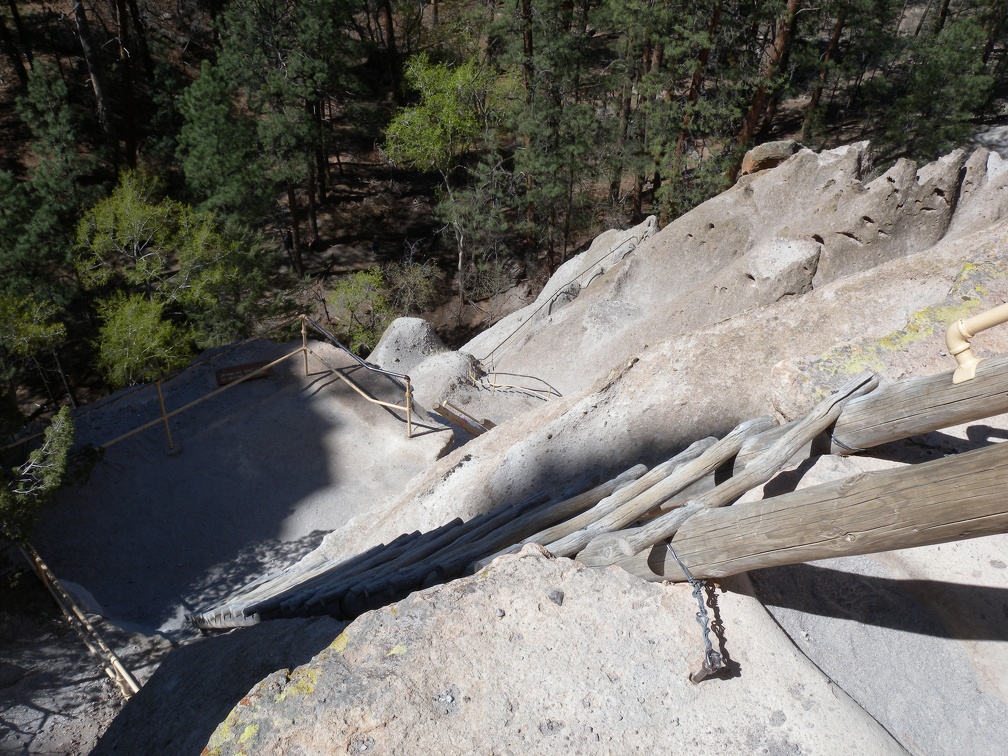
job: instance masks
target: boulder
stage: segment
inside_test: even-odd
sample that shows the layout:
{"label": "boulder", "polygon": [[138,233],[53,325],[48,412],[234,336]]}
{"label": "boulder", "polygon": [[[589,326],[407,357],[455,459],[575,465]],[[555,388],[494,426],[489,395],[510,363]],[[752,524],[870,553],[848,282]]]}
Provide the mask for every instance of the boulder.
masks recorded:
{"label": "boulder", "polygon": [[784,140],[764,143],[756,146],[748,151],[743,158],[740,174],[745,175],[771,169],[781,164],[801,149],[801,145],[793,140]]}
{"label": "boulder", "polygon": [[411,377],[414,400],[424,408],[432,409],[446,401],[457,403],[465,403],[460,397],[468,393],[467,389],[481,373],[478,363],[469,355],[460,352],[446,351],[432,355],[412,368]]}
{"label": "boulder", "polygon": [[619,570],[592,571],[566,559],[547,559],[533,546],[518,555],[499,559],[478,575],[416,593],[401,602],[358,618],[306,665],[274,672],[253,688],[210,737],[206,754],[360,753],[645,753],[699,750],[722,753],[903,753],[886,731],[793,648],[740,579],[709,601],[724,630],[710,637],[729,657],[728,675],[695,685],[688,679],[703,659],[703,639],[695,618],[697,603],[688,588],[644,583]]}
{"label": "boulder", "polygon": [[368,358],[369,362],[382,368],[394,372],[408,374],[418,365],[432,355],[443,352],[446,348],[429,323],[423,319],[412,317],[399,317],[391,323]]}

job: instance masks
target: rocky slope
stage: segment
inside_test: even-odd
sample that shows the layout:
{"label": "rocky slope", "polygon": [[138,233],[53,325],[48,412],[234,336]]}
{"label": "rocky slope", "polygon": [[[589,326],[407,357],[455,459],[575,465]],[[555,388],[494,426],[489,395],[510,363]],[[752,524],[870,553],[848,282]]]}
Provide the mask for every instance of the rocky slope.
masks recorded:
{"label": "rocky slope", "polygon": [[[208,741],[210,753],[439,752],[652,752],[660,748],[773,753],[998,751],[1008,737],[1008,569],[1008,538],[997,538],[752,575],[757,588],[791,638],[783,634],[742,579],[723,585],[716,599],[735,676],[694,686],[685,679],[701,657],[694,603],[687,588],[642,584],[615,570],[594,571],[532,553],[500,561],[476,576],[425,591],[357,619],[309,662],[276,671],[232,701],[234,708]],[[851,374],[869,366],[886,381],[950,370],[942,337],[949,321],[1006,301],[1008,290],[1008,166],[993,152],[955,153],[920,169],[904,162],[871,179],[866,144],[816,155],[804,149],[773,170],[743,177],[735,187],[657,232],[652,224],[608,236],[559,271],[541,297],[453,355],[414,338],[424,353],[410,356],[410,337],[383,353],[411,364],[411,374],[429,376],[421,390],[428,404],[448,400],[497,425],[415,477],[391,504],[332,532],[309,560],[338,560],[412,530],[425,530],[545,491],[554,492],[612,475],[640,461],[653,465],[701,436],[721,435],[740,420],[769,413],[790,420]],[[1008,437],[1002,417],[884,448],[861,459],[814,461],[771,481],[766,493],[971,448]],[[162,710],[146,689],[132,702],[96,752],[130,753],[180,722],[153,725]],[[499,396],[465,379],[475,364],[480,368],[551,385],[564,396],[547,401]],[[1008,352],[1008,336],[1002,328],[977,337],[976,352]],[[205,641],[206,665],[239,664],[219,638]],[[190,673],[176,668],[151,684],[182,685]]]}

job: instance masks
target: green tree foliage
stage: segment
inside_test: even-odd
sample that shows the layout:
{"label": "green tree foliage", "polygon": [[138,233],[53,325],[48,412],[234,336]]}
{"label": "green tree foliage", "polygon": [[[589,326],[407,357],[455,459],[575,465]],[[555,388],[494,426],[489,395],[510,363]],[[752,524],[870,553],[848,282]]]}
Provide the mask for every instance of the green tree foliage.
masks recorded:
{"label": "green tree foliage", "polygon": [[[77,227],[76,265],[83,284],[102,297],[96,306],[103,322],[96,345],[99,363],[112,385],[122,385],[154,377],[188,359],[192,344],[202,347],[220,344],[249,333],[261,319],[278,313],[286,306],[284,298],[272,295],[270,289],[277,284],[275,257],[263,240],[237,223],[222,224],[215,215],[164,197],[159,182],[141,170],[124,172],[112,194],[86,211]],[[144,338],[149,340],[149,346],[140,346]],[[138,318],[131,327],[129,318]]]}
{"label": "green tree foliage", "polygon": [[969,15],[946,25],[938,32],[913,38],[885,77],[873,82],[872,95],[880,105],[880,124],[884,138],[879,146],[887,148],[889,155],[910,157],[930,161],[966,142],[974,129],[975,114],[982,111],[989,100],[994,83],[983,62],[983,50],[986,39],[980,17]]}
{"label": "green tree foliage", "polygon": [[163,285],[167,279],[170,260],[176,244],[180,217],[186,209],[171,200],[159,198],[163,190],[156,178],[140,170],[124,171],[113,193],[86,211],[77,226],[77,269],[85,285],[91,287],[105,286],[115,277],[118,283],[151,291]]}
{"label": "green tree foliage", "polygon": [[[142,295],[159,318],[203,346],[229,340],[272,310],[278,262],[249,227],[260,227],[271,216],[281,234],[292,231],[291,260],[299,275],[309,269],[301,255],[305,209],[314,235],[325,204],[332,148],[385,132],[385,152],[396,164],[440,174],[435,213],[458,260],[455,284],[462,302],[491,295],[519,269],[553,268],[605,226],[624,225],[652,212],[668,221],[728,186],[742,153],[752,142],[800,133],[802,142],[821,149],[866,138],[882,149],[881,166],[903,156],[927,161],[963,142],[1008,93],[1008,5],[1002,0],[746,0],[517,0],[509,4],[440,0],[433,5],[395,0],[217,0],[192,6],[205,23],[193,23],[190,49],[206,55],[198,78],[179,95],[188,78],[163,40],[151,49],[135,3],[92,4],[73,17],[91,58],[52,65],[53,51],[70,55],[63,22],[35,14],[11,30],[17,49],[5,58],[20,83],[15,111],[25,127],[16,131],[0,174],[0,291],[46,322],[88,332],[72,342],[86,344],[98,334],[86,312]],[[189,193],[171,197],[148,173],[125,174],[108,199],[94,202],[105,175],[86,155],[101,154],[104,140],[168,179],[178,159]],[[386,267],[379,291],[395,312],[415,310],[428,295],[428,270]],[[22,383],[59,358],[60,342],[41,339],[27,356],[3,345],[7,386]],[[108,74],[100,113],[94,109],[99,72]],[[789,111],[802,110],[800,119],[782,119],[786,99]],[[387,117],[391,101],[405,106]]]}
{"label": "green tree foliage", "polygon": [[462,166],[467,153],[481,146],[486,136],[487,122],[482,116],[486,106],[489,82],[485,74],[471,61],[453,67],[443,63],[434,63],[424,54],[410,59],[405,68],[405,82],[418,96],[417,104],[400,110],[394,117],[385,132],[387,154],[393,162],[440,172],[443,180],[443,195],[437,207],[438,216],[452,229],[458,258],[457,283],[460,300],[465,297],[465,272],[471,225],[466,216],[473,203],[469,192],[456,193],[454,175]]}
{"label": "green tree foliage", "polygon": [[110,386],[119,387],[152,380],[170,371],[184,366],[193,356],[192,339],[187,330],[164,317],[165,303],[157,296],[149,297],[139,293],[129,294],[118,292],[109,298],[98,302],[97,309],[101,324],[96,345],[98,364]]}
{"label": "green tree foliage", "polygon": [[19,542],[26,539],[39,509],[60,485],[66,469],[67,457],[73,441],[73,424],[69,409],[64,407],[55,416],[45,432],[43,444],[31,453],[24,463],[10,470],[0,483],[0,533],[4,538]]}
{"label": "green tree foliage", "polygon": [[46,353],[53,356],[66,339],[66,327],[56,319],[56,309],[53,304],[29,295],[16,295],[0,292],[0,383],[0,431],[5,435],[20,427],[22,418],[17,406],[17,386],[36,370],[44,377],[45,372],[40,361]]}
{"label": "green tree foliage", "polygon": [[450,190],[452,174],[466,152],[480,146],[484,126],[480,115],[485,99],[487,79],[472,61],[453,67],[443,63],[432,63],[425,53],[410,59],[405,68],[405,83],[418,97],[418,103],[400,110],[394,117],[385,132],[387,154],[394,162],[440,172]]}
{"label": "green tree foliage", "polygon": [[29,74],[27,92],[17,101],[17,112],[32,133],[30,147],[34,164],[27,181],[19,181],[12,173],[0,171],[0,231],[0,290],[20,294],[34,292],[63,304],[69,296],[69,282],[64,276],[72,243],[73,227],[81,207],[88,195],[80,180],[90,164],[78,154],[79,138],[63,80],[53,65],[40,61]]}
{"label": "green tree foliage", "polygon": [[270,202],[270,184],[266,181],[269,167],[263,160],[257,137],[255,120],[237,107],[238,86],[228,81],[221,70],[204,61],[198,78],[183,92],[180,108],[184,121],[179,137],[178,153],[187,181],[196,194],[204,200],[204,207],[217,209],[243,217],[258,217]]}
{"label": "green tree foliage", "polygon": [[330,309],[329,315],[338,335],[351,350],[363,355],[368,354],[376,345],[382,334],[395,317],[389,300],[386,280],[381,268],[373,267],[367,270],[354,273],[341,279],[330,295],[328,302]]}
{"label": "green tree foliage", "polygon": [[440,273],[436,265],[431,261],[419,262],[411,258],[385,266],[383,274],[388,286],[390,307],[397,316],[408,315],[418,315],[425,309],[434,305],[437,301]]}
{"label": "green tree foliage", "polygon": [[[257,209],[265,198],[286,190],[292,233],[294,266],[299,275],[303,270],[298,187],[305,187],[311,197],[320,192],[318,165],[327,161],[325,129],[321,126],[322,101],[344,99],[346,93],[360,89],[350,72],[359,48],[344,31],[351,22],[354,8],[344,0],[239,0],[228,5],[219,20],[220,44],[215,65],[204,64],[200,77],[183,99],[184,124],[178,153],[192,187],[214,207]],[[218,176],[210,172],[222,167]]]}
{"label": "green tree foliage", "polygon": [[365,356],[374,348],[386,329],[396,317],[419,314],[421,310],[434,304],[438,293],[439,270],[432,261],[418,262],[409,255],[404,260],[381,267],[376,266],[341,278],[328,298],[329,316],[336,334],[350,349]]}

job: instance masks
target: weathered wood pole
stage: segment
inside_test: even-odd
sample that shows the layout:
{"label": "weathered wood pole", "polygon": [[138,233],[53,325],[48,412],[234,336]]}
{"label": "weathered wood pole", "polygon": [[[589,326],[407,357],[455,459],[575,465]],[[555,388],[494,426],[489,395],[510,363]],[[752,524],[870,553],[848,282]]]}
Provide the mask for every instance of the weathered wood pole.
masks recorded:
{"label": "weathered wood pole", "polygon": [[745,492],[767,481],[803,447],[823,430],[835,422],[846,402],[878,387],[878,378],[868,370],[848,382],[831,396],[819,403],[809,415],[793,425],[772,447],[750,463],[744,470],[708,492],[686,502],[681,508],[675,509],[637,528],[615,532],[595,538],[580,551],[577,558],[589,566],[605,566],[615,564],[623,557],[635,555],[671,538],[690,517],[705,509],[722,507],[733,502]]}
{"label": "weathered wood pole", "polygon": [[981,419],[1008,412],[1008,355],[979,361],[973,380],[953,384],[953,371],[931,376],[900,381],[852,401],[843,410],[832,433],[832,453],[843,455],[907,437]]}
{"label": "weathered wood pole", "polygon": [[[1008,443],[997,443],[981,449],[922,464],[862,474],[759,501],[697,512],[682,525],[672,542],[677,555],[696,578],[722,577],[749,570],[840,556],[872,553],[1008,532],[1008,501],[1003,483],[1008,479]],[[646,579],[680,581],[685,579],[662,542],[630,559],[615,563]]]}

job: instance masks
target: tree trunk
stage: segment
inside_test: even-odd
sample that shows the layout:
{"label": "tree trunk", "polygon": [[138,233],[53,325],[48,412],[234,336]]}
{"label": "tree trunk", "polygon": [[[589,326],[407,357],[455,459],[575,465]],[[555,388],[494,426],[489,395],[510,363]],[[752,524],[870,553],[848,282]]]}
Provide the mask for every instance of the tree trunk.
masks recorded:
{"label": "tree trunk", "polygon": [[317,207],[316,206],[316,191],[318,186],[317,173],[313,165],[309,170],[308,202],[309,204],[309,219],[310,229],[312,236],[308,246],[310,250],[314,250],[314,246],[318,239]]}
{"label": "tree trunk", "polygon": [[123,119],[125,127],[124,139],[126,151],[126,159],[128,166],[134,167],[136,163],[137,144],[136,139],[135,108],[133,102],[132,62],[130,58],[128,29],[129,19],[125,0],[116,0],[115,6],[118,28],[118,52],[122,75]]}
{"label": "tree trunk", "polygon": [[1008,7],[1002,0],[991,0],[991,5],[987,20],[984,25],[984,30],[986,34],[986,38],[982,54],[982,60],[985,67],[986,67],[992,53],[1002,24]]}
{"label": "tree trunk", "polygon": [[27,87],[28,80],[27,71],[21,58],[20,52],[2,18],[0,16],[0,43],[3,47],[22,86]]}
{"label": "tree trunk", "polygon": [[677,160],[685,154],[685,144],[688,137],[688,131],[691,120],[691,114],[688,108],[697,102],[704,80],[704,74],[711,50],[711,41],[719,23],[724,2],[718,1],[713,8],[707,27],[707,35],[704,46],[698,52],[687,96],[687,106],[677,139],[675,154]]}
{"label": "tree trunk", "polygon": [[642,208],[643,188],[646,177],[642,175],[638,175],[635,180],[632,198],[632,218],[634,223],[638,222],[642,214]]}
{"label": "tree trunk", "polygon": [[817,83],[814,87],[810,101],[807,107],[799,139],[803,143],[807,137],[812,118],[819,103],[828,78],[828,65],[836,54],[845,22],[845,11],[841,9],[836,20],[827,48],[822,60],[822,67],[819,74]]}
{"label": "tree trunk", "polygon": [[932,6],[931,0],[929,0],[914,31],[914,38],[918,37],[923,28],[924,25]]}
{"label": "tree trunk", "polygon": [[[631,72],[628,68],[622,82],[619,97],[619,107],[614,151],[617,162],[611,169],[609,191],[611,207],[615,208],[619,201],[619,191],[622,183],[623,167],[624,159],[622,155],[628,131],[629,115],[631,108]],[[624,59],[629,60],[631,49],[631,34],[626,34],[625,39]]]}
{"label": "tree trunk", "polygon": [[32,47],[32,42],[23,24],[16,0],[8,0],[8,4],[11,11],[15,29],[17,33],[20,43],[20,49],[31,66],[34,62]]}
{"label": "tree trunk", "polygon": [[323,98],[317,98],[309,103],[309,111],[317,127],[319,138],[314,151],[314,184],[317,191],[317,202],[321,205],[325,203],[327,192],[326,184],[327,174],[328,153],[327,148],[328,140],[323,118],[324,112]]}
{"label": "tree trunk", "polygon": [[91,83],[96,99],[96,107],[98,119],[109,144],[113,163],[117,166],[121,163],[118,141],[110,115],[110,110],[107,99],[103,73],[96,49],[93,43],[89,25],[82,0],[74,0],[73,10],[82,52],[88,69]]}
{"label": "tree trunk", "polygon": [[392,82],[393,94],[397,102],[401,102],[404,94],[399,86],[400,74],[399,61],[395,35],[393,11],[390,0],[382,0],[382,8],[384,20],[387,61]]}
{"label": "tree trunk", "polygon": [[299,276],[304,275],[304,266],[302,252],[302,245],[300,233],[298,205],[296,195],[296,189],[293,182],[288,182],[287,189],[291,222],[292,243],[291,247],[292,261],[296,272]]}
{"label": "tree trunk", "polygon": [[50,348],[50,352],[52,355],[68,397],[72,408],[77,409],[78,405],[74,394],[71,388],[60,360],[55,349]]}
{"label": "tree trunk", "polygon": [[[523,78],[526,108],[531,108],[533,100],[533,41],[531,0],[521,0],[521,19],[523,34]],[[526,221],[531,228],[534,224],[536,215],[534,206],[529,202],[526,206],[525,211]],[[526,177],[526,189],[530,196],[535,184],[530,172]],[[531,148],[531,137],[525,136],[525,149]]]}
{"label": "tree trunk", "polygon": [[949,5],[949,0],[942,0],[937,21],[936,22],[935,32],[936,34],[940,33],[943,29],[947,18]]}
{"label": "tree trunk", "polygon": [[[745,146],[753,136],[763,111],[768,93],[768,85],[777,74],[789,48],[790,41],[801,0],[788,0],[785,17],[782,21],[772,48],[761,75],[762,80],[754,95],[740,131],[735,142],[740,146]],[[733,162],[727,177],[732,184],[736,181],[742,160],[738,159]]]}
{"label": "tree trunk", "polygon": [[140,51],[144,68],[149,79],[153,81],[154,73],[154,67],[153,62],[147,42],[145,28],[141,20],[136,0],[128,0],[128,6],[133,23],[137,33],[138,44]]}

